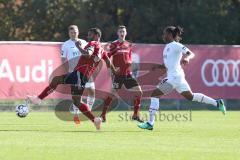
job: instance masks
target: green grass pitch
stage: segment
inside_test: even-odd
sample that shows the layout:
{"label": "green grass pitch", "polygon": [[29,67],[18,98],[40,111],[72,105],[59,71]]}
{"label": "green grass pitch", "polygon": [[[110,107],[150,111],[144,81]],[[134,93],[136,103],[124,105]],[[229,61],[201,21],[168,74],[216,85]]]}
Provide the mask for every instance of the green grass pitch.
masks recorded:
{"label": "green grass pitch", "polygon": [[[53,112],[32,112],[25,118],[18,118],[14,112],[0,112],[0,160],[86,160],[142,160],[158,160],[162,159],[183,160],[193,159],[200,160],[228,160],[239,159],[240,155],[240,111],[235,111],[229,112],[225,118],[220,112],[214,111],[192,111],[192,121],[157,121],[153,131],[148,131],[137,128],[136,122],[123,120],[121,117],[126,113],[122,112],[112,112],[108,114],[107,123],[103,124],[101,131],[97,132],[92,123],[84,121],[78,127],[72,122],[65,122],[57,119]],[[162,113],[171,114],[188,114],[188,111],[165,111]]]}

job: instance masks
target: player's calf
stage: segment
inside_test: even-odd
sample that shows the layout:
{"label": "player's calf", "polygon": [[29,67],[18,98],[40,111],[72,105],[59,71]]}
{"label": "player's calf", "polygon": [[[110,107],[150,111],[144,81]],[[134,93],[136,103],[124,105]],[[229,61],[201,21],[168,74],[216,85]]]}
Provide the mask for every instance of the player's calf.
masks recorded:
{"label": "player's calf", "polygon": [[111,103],[113,99],[112,97],[108,97],[104,100],[102,112],[100,117],[102,118],[102,122],[106,122],[106,114],[110,104],[111,104]]}
{"label": "player's calf", "polygon": [[210,104],[216,107],[225,115],[226,113],[226,108],[222,99],[220,99],[216,100],[201,93],[192,93],[189,91],[181,93],[185,98],[191,101],[193,101],[201,103]]}

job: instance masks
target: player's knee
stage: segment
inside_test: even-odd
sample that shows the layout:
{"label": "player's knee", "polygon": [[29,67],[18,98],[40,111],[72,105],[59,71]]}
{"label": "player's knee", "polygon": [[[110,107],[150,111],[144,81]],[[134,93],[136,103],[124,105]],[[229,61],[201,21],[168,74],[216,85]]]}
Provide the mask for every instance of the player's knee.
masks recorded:
{"label": "player's knee", "polygon": [[48,85],[52,88],[56,88],[57,87],[56,83],[53,82],[55,81],[51,81],[50,85]]}
{"label": "player's knee", "polygon": [[151,95],[151,97],[159,97],[164,94],[159,90],[157,89],[158,90],[154,90]]}
{"label": "player's knee", "polygon": [[81,104],[80,99],[76,97],[72,97],[73,103],[75,106],[80,106]]}
{"label": "player's knee", "polygon": [[73,103],[74,105],[79,107],[81,104],[81,103],[77,101],[73,101]]}
{"label": "player's knee", "polygon": [[140,88],[138,92],[137,91],[137,96],[142,97],[143,93],[143,92]]}
{"label": "player's knee", "polygon": [[185,96],[186,99],[190,101],[194,100],[193,99],[193,94],[189,94]]}
{"label": "player's knee", "polygon": [[108,97],[103,100],[107,101],[105,100],[111,100],[115,98],[117,98],[112,94],[111,94],[107,96]]}
{"label": "player's knee", "polygon": [[53,78],[50,84],[50,86],[52,86],[54,88],[56,88],[58,85],[63,83],[62,80],[63,82],[63,77],[61,76],[57,76],[53,77]]}
{"label": "player's knee", "polygon": [[52,88],[56,88],[60,81],[60,77],[59,76],[55,76],[52,80],[50,84],[50,85]]}
{"label": "player's knee", "polygon": [[93,88],[89,88],[88,91],[88,95],[93,97],[95,94],[95,90]]}
{"label": "player's knee", "polygon": [[193,96],[190,96],[185,98],[188,100],[191,101],[193,100]]}
{"label": "player's knee", "polygon": [[152,97],[156,97],[158,95],[154,92],[152,92],[150,96]]}

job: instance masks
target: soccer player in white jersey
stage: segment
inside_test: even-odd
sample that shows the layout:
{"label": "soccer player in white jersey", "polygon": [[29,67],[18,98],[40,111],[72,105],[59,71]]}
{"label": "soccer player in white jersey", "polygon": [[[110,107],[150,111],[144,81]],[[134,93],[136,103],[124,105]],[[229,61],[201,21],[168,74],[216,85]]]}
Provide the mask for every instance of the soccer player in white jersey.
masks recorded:
{"label": "soccer player in white jersey", "polygon": [[[75,44],[75,42],[80,41],[83,49],[87,44],[87,43],[85,40],[81,39],[78,38],[79,34],[79,31],[77,26],[75,25],[71,25],[68,27],[69,37],[70,39],[64,42],[62,46],[61,52],[62,62],[66,64],[64,65],[70,74],[71,71],[72,73],[77,64],[81,55],[81,53],[78,49]],[[85,90],[86,90],[88,95],[87,100],[87,104],[90,108],[91,109],[94,103],[95,99],[95,85],[92,78],[90,78],[89,82],[86,83]],[[71,106],[70,110],[72,110],[74,114],[74,122],[77,124],[81,123],[80,122],[78,115],[78,113],[80,113],[78,108],[73,105],[74,106]]]}
{"label": "soccer player in white jersey", "polygon": [[175,90],[184,97],[188,100],[203,103],[210,104],[216,107],[225,115],[226,113],[226,109],[223,100],[221,99],[216,100],[205,95],[201,93],[193,93],[190,87],[185,78],[185,75],[181,65],[187,65],[191,59],[194,58],[194,54],[186,47],[178,42],[181,40],[181,36],[183,29],[179,27],[169,26],[164,29],[163,35],[163,39],[165,43],[167,43],[163,51],[163,58],[164,64],[162,65],[154,66],[153,69],[160,68],[158,69],[166,70],[167,76],[157,87],[153,92],[151,96],[151,103],[149,108],[149,112],[150,116],[148,122],[138,124],[138,127],[142,129],[152,130],[154,124],[155,118],[155,114],[159,108],[159,102],[158,97],[161,97],[162,95],[166,95]]}

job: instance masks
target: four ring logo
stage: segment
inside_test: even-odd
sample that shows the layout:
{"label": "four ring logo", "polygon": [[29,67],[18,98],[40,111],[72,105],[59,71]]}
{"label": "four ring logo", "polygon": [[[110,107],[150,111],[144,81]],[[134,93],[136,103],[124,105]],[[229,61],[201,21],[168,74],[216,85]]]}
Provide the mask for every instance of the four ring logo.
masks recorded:
{"label": "four ring logo", "polygon": [[[203,64],[201,70],[201,76],[204,83],[208,86],[220,86],[218,87],[227,86],[240,86],[240,80],[239,73],[240,69],[239,68],[240,64],[240,60],[225,60],[221,59],[215,60],[211,59],[207,59]],[[208,71],[205,69],[210,67],[211,68],[210,73],[209,71],[211,79],[207,79],[206,76]]]}

